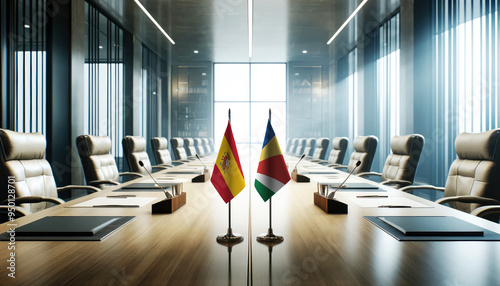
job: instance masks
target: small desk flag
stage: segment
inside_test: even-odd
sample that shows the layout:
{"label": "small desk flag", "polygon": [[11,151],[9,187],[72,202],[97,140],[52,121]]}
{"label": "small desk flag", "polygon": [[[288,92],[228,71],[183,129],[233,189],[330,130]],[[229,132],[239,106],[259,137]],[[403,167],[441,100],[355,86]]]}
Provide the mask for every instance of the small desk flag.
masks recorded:
{"label": "small desk flag", "polygon": [[258,192],[264,201],[266,201],[285,185],[291,179],[279,145],[270,121],[269,119],[259,163],[255,181],[255,187]]}
{"label": "small desk flag", "polygon": [[228,123],[215,164],[211,178],[211,182],[222,198],[227,203],[243,190],[245,186],[245,181],[240,162],[230,123],[228,120]]}

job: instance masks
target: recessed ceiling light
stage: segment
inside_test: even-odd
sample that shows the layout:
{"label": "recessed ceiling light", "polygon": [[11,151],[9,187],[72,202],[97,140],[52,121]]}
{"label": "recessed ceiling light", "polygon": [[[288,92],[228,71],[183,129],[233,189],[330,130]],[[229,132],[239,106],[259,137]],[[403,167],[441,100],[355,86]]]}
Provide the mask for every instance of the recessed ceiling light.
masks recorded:
{"label": "recessed ceiling light", "polygon": [[298,76],[300,75],[300,73],[296,73],[293,75]]}
{"label": "recessed ceiling light", "polygon": [[30,27],[30,25],[26,24],[24,24],[24,28],[25,28],[29,29]]}
{"label": "recessed ceiling light", "polygon": [[353,12],[341,26],[337,31],[329,40],[327,43],[328,46],[337,36],[345,27],[350,21],[359,11],[366,3],[369,0],[364,0]]}
{"label": "recessed ceiling light", "polygon": [[303,50],[302,52],[303,54],[307,54],[309,52],[307,50]]}
{"label": "recessed ceiling light", "polygon": [[202,76],[206,76],[206,73],[202,73]]}
{"label": "recessed ceiling light", "polygon": [[157,27],[173,45],[174,44],[176,43],[173,40],[164,30],[159,24],[146,9],[140,2],[139,0],[134,0],[135,2],[141,9],[149,18]]}
{"label": "recessed ceiling light", "polygon": [[102,49],[103,49],[103,45],[102,47],[101,45],[97,48]]}
{"label": "recessed ceiling light", "polygon": [[200,52],[198,50],[194,50],[194,53],[197,54]]}

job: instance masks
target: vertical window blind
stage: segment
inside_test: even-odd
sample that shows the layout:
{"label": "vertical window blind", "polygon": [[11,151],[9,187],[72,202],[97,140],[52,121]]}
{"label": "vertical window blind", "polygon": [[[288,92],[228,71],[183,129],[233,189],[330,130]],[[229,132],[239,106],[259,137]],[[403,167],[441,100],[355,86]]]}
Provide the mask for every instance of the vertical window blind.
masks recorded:
{"label": "vertical window blind", "polygon": [[8,104],[7,124],[9,129],[21,132],[40,132],[45,134],[46,128],[46,30],[47,18],[45,1],[19,0],[7,2],[7,12],[10,18],[7,22],[8,38]]}
{"label": "vertical window blind", "polygon": [[441,111],[438,117],[436,128],[442,136],[444,143],[439,151],[446,157],[437,170],[444,170],[439,175],[443,184],[446,177],[449,165],[456,157],[454,142],[458,134],[462,132],[480,132],[500,127],[498,113],[500,108],[499,89],[499,39],[500,35],[498,17],[498,0],[462,0],[440,1],[435,0],[434,5],[434,20],[435,90],[437,109]]}
{"label": "vertical window blind", "polygon": [[142,81],[143,85],[142,92],[142,118],[138,120],[142,120],[142,136],[146,138],[149,143],[152,137],[161,136],[161,120],[162,116],[161,109],[163,97],[162,93],[166,91],[167,75],[165,71],[166,69],[166,62],[163,60],[155,53],[145,46],[143,44],[142,65]]}
{"label": "vertical window blind", "polygon": [[112,142],[112,147],[111,152],[117,161],[120,170],[122,166],[121,160],[123,153],[121,146],[121,142],[124,135],[124,93],[123,30],[99,11],[92,5],[86,2],[85,5],[85,66],[84,81],[85,91],[84,122],[86,122],[85,131],[86,134],[101,136],[104,135],[109,136]]}
{"label": "vertical window blind", "polygon": [[378,36],[377,84],[377,95],[379,106],[379,142],[380,146],[379,159],[380,164],[384,163],[386,157],[391,153],[390,144],[392,136],[399,135],[400,129],[400,25],[399,12],[379,27]]}

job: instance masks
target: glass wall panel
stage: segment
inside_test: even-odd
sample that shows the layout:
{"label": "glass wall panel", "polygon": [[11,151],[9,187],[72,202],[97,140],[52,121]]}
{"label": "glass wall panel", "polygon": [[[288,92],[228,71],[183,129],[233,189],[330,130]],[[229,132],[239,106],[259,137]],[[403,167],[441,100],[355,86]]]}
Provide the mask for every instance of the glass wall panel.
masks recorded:
{"label": "glass wall panel", "polygon": [[7,26],[8,39],[7,44],[8,85],[7,112],[7,125],[9,129],[21,132],[37,132],[46,133],[46,77],[46,32],[47,18],[45,1],[30,1],[20,0],[6,2],[7,12],[10,16]]}
{"label": "glass wall panel", "polygon": [[434,1],[435,15],[434,45],[435,49],[435,97],[439,112],[436,124],[436,129],[439,133],[440,142],[438,151],[444,158],[437,167],[438,171],[439,184],[444,185],[447,175],[449,166],[456,157],[454,142],[459,133],[466,132],[482,132],[500,127],[500,121],[498,115],[500,108],[499,84],[500,80],[499,57],[499,20],[498,9],[499,1],[481,0],[476,1],[468,0],[454,0],[452,1]]}
{"label": "glass wall panel", "polygon": [[124,136],[124,81],[123,44],[123,30],[102,14],[93,6],[86,2],[85,5],[85,59],[84,90],[85,100],[83,121],[87,124],[84,128],[84,133],[87,134],[101,136],[105,135],[110,137],[112,144],[111,152],[114,156],[117,162],[119,169],[122,170],[122,163],[123,152],[121,142]]}

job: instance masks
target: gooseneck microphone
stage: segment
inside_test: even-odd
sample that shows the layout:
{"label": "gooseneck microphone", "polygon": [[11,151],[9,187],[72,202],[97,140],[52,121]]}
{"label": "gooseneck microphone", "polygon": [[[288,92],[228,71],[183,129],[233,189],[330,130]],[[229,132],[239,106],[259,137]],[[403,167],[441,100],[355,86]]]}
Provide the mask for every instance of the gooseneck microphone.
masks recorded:
{"label": "gooseneck microphone", "polygon": [[198,154],[195,154],[196,158],[201,162],[204,167],[204,170],[208,170],[206,166],[203,162]]}
{"label": "gooseneck microphone", "polygon": [[169,199],[173,198],[173,196],[168,192],[164,189],[163,188],[155,179],[147,169],[141,159],[139,162],[138,162],[141,167],[143,167],[152,179],[159,187],[165,194],[166,198]]}
{"label": "gooseneck microphone", "polygon": [[299,160],[296,164],[293,170],[293,172],[297,172],[297,166],[305,156],[305,152],[304,155],[303,153]]}
{"label": "gooseneck microphone", "polygon": [[361,165],[361,161],[358,160],[356,163],[355,167],[353,169],[348,175],[344,181],[331,193],[328,196],[329,199],[332,199],[334,196],[337,190],[341,188],[347,180],[356,169],[358,167]]}

